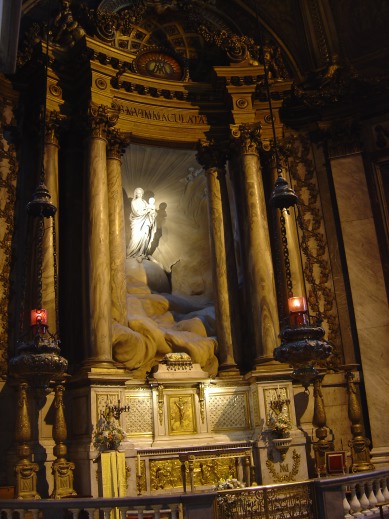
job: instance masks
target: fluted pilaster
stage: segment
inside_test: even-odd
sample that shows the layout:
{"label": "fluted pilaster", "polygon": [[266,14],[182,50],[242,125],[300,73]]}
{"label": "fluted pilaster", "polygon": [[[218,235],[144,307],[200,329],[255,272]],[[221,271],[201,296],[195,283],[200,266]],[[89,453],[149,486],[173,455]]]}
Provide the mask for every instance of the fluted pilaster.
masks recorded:
{"label": "fluted pilaster", "polygon": [[243,225],[246,233],[245,247],[246,267],[248,275],[248,287],[251,301],[252,317],[252,326],[256,350],[256,364],[273,359],[273,348],[278,344],[279,327],[275,284],[265,199],[261,167],[259,159],[260,137],[260,128],[256,126],[243,125],[233,129],[233,136],[236,140],[241,159],[244,202],[248,221]]}
{"label": "fluted pilaster", "polygon": [[[216,326],[219,348],[219,371],[237,371],[233,348],[233,332],[230,299],[230,292],[228,283],[227,258],[228,253],[234,255],[232,244],[232,235],[231,225],[223,213],[223,205],[229,202],[224,198],[227,192],[225,181],[225,166],[226,156],[222,149],[213,143],[203,142],[198,149],[197,160],[204,167],[207,179],[210,222],[211,246],[213,273],[213,278],[215,297]],[[229,232],[231,240],[225,239]]]}
{"label": "fluted pilaster", "polygon": [[111,284],[112,316],[113,320],[123,325],[127,325],[126,282],[126,244],[124,215],[122,182],[121,167],[121,156],[124,151],[125,147],[128,143],[117,130],[111,130],[108,134],[108,144],[107,165],[108,187],[109,232],[111,270]]}
{"label": "fluted pilaster", "polygon": [[89,145],[88,186],[88,205],[89,209],[88,222],[89,296],[90,357],[89,364],[112,363],[112,331],[111,293],[109,235],[108,185],[107,181],[106,138],[109,125],[115,122],[114,115],[104,106],[91,106],[89,113],[90,132]]}

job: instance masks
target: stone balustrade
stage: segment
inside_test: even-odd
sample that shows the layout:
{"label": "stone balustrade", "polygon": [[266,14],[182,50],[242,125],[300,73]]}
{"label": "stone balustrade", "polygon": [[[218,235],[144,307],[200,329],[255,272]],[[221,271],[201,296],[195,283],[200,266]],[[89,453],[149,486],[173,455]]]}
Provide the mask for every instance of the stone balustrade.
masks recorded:
{"label": "stone balustrade", "polygon": [[148,496],[113,498],[87,498],[24,500],[8,499],[0,501],[0,515],[2,519],[124,519],[245,519],[249,517],[261,519],[278,519],[282,517],[293,519],[352,519],[365,516],[372,519],[389,517],[389,469],[372,471],[335,477],[320,478],[303,482],[242,488],[217,492],[198,493],[164,494]]}
{"label": "stone balustrade", "polygon": [[389,517],[389,470],[378,470],[346,475],[343,477],[332,477],[313,480],[313,483],[317,506],[317,519],[348,519],[367,516],[371,518],[378,517],[382,518]]}

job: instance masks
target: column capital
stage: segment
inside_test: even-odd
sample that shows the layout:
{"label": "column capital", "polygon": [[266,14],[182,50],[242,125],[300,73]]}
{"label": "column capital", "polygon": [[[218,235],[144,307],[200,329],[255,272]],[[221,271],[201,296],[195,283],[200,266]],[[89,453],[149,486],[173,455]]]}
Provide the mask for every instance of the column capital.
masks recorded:
{"label": "column capital", "polygon": [[261,132],[261,126],[258,122],[257,124],[250,124],[234,125],[231,127],[231,131],[234,142],[240,146],[242,153],[251,154],[258,154],[259,150],[262,149]]}
{"label": "column capital", "polygon": [[125,135],[116,128],[109,128],[106,133],[107,145],[107,158],[120,160],[125,151],[126,147],[130,144],[130,136]]}
{"label": "column capital", "polygon": [[67,119],[66,115],[60,114],[57,110],[47,111],[45,125],[45,144],[52,144],[58,146],[58,135],[62,125]]}
{"label": "column capital", "polygon": [[199,164],[204,167],[205,171],[211,168],[224,169],[227,158],[227,148],[225,144],[216,142],[212,140],[208,141],[204,140],[198,142],[196,158]]}
{"label": "column capital", "polygon": [[97,105],[90,103],[88,110],[88,125],[91,136],[97,138],[106,139],[108,129],[114,126],[117,122],[119,118],[119,112],[105,105]]}

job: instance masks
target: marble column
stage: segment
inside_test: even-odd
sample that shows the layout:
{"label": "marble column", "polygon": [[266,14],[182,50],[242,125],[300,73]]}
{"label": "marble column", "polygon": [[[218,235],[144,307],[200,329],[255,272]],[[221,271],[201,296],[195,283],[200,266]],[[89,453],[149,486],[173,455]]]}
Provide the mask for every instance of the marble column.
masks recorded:
{"label": "marble column", "polygon": [[255,363],[258,365],[273,360],[273,350],[278,344],[279,323],[278,316],[274,274],[264,191],[261,166],[259,158],[260,136],[260,129],[256,126],[242,125],[238,128],[234,128],[232,134],[236,140],[241,159],[243,193],[247,222],[243,222],[246,237],[244,241],[248,289],[250,296],[251,315],[256,353]]}
{"label": "marble column", "polygon": [[[57,210],[54,218],[44,218],[45,231],[43,239],[42,274],[42,307],[46,309],[48,314],[48,322],[50,333],[58,332],[57,327],[57,310],[56,292],[54,272],[54,257],[57,264],[58,271],[58,248],[59,244],[58,235],[59,190],[58,173],[58,154],[59,148],[58,141],[59,119],[57,112],[51,112],[48,116],[46,122],[46,129],[44,151],[44,162],[45,184],[51,196],[50,202],[56,206]],[[53,234],[53,223],[56,232]]]}
{"label": "marble column", "polygon": [[112,365],[112,326],[111,293],[109,235],[108,186],[107,177],[106,140],[109,118],[108,108],[102,106],[98,107],[92,106],[89,115],[90,129],[88,175],[88,257],[89,321],[90,358],[86,361],[88,365],[107,366]]}
{"label": "marble column", "polygon": [[[300,247],[297,228],[295,208],[292,206],[287,209],[282,211],[285,226],[287,251],[292,284],[292,294],[289,294],[287,283],[286,270],[283,246],[283,239],[280,220],[281,214],[280,209],[272,209],[276,224],[275,227],[277,235],[277,242],[275,245],[277,248],[277,252],[280,258],[280,266],[283,273],[283,279],[279,301],[280,315],[281,319],[287,317],[289,313],[287,299],[292,295],[306,297],[304,280],[302,268]],[[273,156],[270,163],[273,186],[278,178],[278,173],[276,163]],[[282,177],[288,181],[290,187],[292,187],[289,174],[287,170],[287,165],[280,159],[282,171]]]}
{"label": "marble column", "polygon": [[[227,254],[234,254],[233,247],[231,224],[226,222],[223,212],[223,203],[229,202],[222,199],[222,191],[226,193],[222,186],[225,181],[225,153],[217,145],[204,142],[198,148],[197,160],[204,167],[207,180],[210,223],[211,247],[215,298],[216,327],[219,349],[219,372],[238,372],[234,357],[233,344],[233,331],[230,299],[232,294],[229,288],[227,266]],[[231,239],[226,241],[226,235],[228,227],[231,234]],[[226,247],[229,241],[230,246],[228,251]]]}
{"label": "marble column", "polygon": [[111,130],[108,135],[107,173],[108,185],[109,234],[111,273],[111,287],[112,319],[122,325],[127,326],[127,308],[126,299],[127,295],[126,286],[126,244],[124,215],[122,182],[121,167],[121,156],[127,143],[117,130]]}

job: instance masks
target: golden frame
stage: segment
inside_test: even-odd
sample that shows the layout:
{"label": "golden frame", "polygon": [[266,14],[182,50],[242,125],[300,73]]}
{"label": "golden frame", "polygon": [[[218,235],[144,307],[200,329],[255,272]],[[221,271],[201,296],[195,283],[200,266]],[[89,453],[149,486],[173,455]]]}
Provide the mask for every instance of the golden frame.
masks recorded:
{"label": "golden frame", "polygon": [[194,394],[182,394],[180,395],[167,395],[168,413],[168,435],[175,435],[192,434],[197,433],[197,430],[195,414]]}

